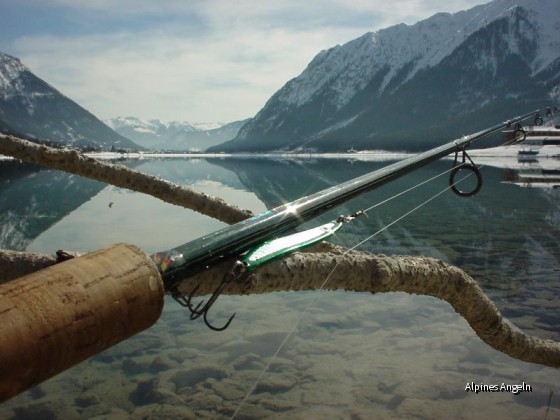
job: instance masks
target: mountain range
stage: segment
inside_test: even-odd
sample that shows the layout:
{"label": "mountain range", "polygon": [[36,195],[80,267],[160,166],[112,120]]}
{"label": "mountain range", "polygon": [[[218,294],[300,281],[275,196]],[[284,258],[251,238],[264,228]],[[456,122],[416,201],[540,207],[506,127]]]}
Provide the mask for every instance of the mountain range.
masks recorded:
{"label": "mountain range", "polygon": [[183,151],[204,151],[209,147],[217,145],[234,138],[240,129],[248,120],[238,121],[226,124],[220,123],[193,123],[176,121],[166,122],[157,119],[145,120],[128,116],[108,120],[104,122],[119,134],[148,149]]}
{"label": "mountain range", "polygon": [[157,120],[143,120],[133,117],[120,117],[103,122],[86,110],[37,76],[17,58],[0,52],[0,132],[14,135],[36,141],[81,148],[104,149],[147,149],[189,151],[200,151],[234,138],[245,121],[239,121],[227,124],[220,123],[196,124],[175,121],[168,123]]}
{"label": "mountain range", "polygon": [[19,59],[0,52],[0,132],[8,133],[36,140],[44,141],[76,147],[114,148],[139,149],[138,145],[113,131],[92,114],[32,73]]}
{"label": "mountain range", "polygon": [[496,0],[455,14],[440,13],[413,25],[402,24],[366,34],[356,39],[320,52],[300,75],[289,81],[270,98],[253,119],[230,123],[205,126],[181,122],[147,121],[132,117],[122,117],[103,122],[31,72],[19,59],[0,52],[0,132],[11,133],[33,139],[79,147],[139,149],[197,150],[237,152],[294,151],[343,151],[353,149],[423,150],[454,138],[477,131],[495,123],[542,106],[556,105],[560,97],[560,17],[558,0]]}
{"label": "mountain range", "polygon": [[234,139],[209,151],[260,151],[281,150],[336,151],[353,149],[379,149],[420,150],[478,130],[495,123],[542,106],[556,104],[560,96],[560,7],[557,0],[497,0],[456,14],[440,13],[413,25],[402,24],[366,34],[343,45],[339,45],[317,54],[301,74],[288,82],[272,96],[254,118],[244,125]]}

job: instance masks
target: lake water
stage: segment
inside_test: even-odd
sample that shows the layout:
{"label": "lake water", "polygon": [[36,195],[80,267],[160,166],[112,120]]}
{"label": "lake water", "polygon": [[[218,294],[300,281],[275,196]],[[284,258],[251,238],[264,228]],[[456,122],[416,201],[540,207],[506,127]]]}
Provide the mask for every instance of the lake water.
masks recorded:
{"label": "lake water", "polygon": [[[166,300],[163,316],[152,328],[1,405],[0,418],[226,418],[232,415],[305,309],[312,302],[300,324],[238,412],[238,418],[474,418],[560,418],[560,371],[515,360],[485,345],[448,304],[434,298],[401,293],[379,294],[315,291],[220,297],[213,313],[217,324],[237,311],[233,324],[223,333],[210,331],[200,320],[191,322],[186,311],[171,299]],[[358,248],[375,253],[431,256],[460,267],[476,279],[506,317],[525,332],[538,337],[560,341],[560,189],[523,181],[555,177],[560,185],[560,161],[548,159],[540,162],[483,167],[484,186],[479,194],[465,200],[448,191]],[[133,243],[149,253],[166,250],[223,227],[222,223],[156,199],[78,177],[8,161],[0,162],[0,248],[52,253],[58,249],[86,252],[118,242]],[[290,160],[230,158],[125,161],[125,165],[212,194],[257,213],[392,163],[339,159],[312,159]],[[333,241],[349,248],[447,187],[445,175],[375,209],[342,229]],[[310,227],[373,205],[450,168],[451,161],[440,161],[358,198],[306,225]],[[532,392],[467,393],[464,388],[472,381],[476,384],[530,384]]]}

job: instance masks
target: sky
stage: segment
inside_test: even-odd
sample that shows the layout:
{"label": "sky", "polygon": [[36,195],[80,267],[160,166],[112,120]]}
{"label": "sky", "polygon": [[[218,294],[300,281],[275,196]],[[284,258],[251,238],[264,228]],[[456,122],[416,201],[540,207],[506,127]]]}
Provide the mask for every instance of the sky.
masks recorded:
{"label": "sky", "polygon": [[345,43],[366,33],[401,23],[413,24],[438,12],[455,12],[488,2],[485,0],[322,0],[0,0],[0,51],[19,58],[36,75],[101,119],[129,116],[167,121],[188,121],[194,123],[225,123],[252,117],[263,107],[267,100],[289,80],[299,75],[316,54],[323,50]]}

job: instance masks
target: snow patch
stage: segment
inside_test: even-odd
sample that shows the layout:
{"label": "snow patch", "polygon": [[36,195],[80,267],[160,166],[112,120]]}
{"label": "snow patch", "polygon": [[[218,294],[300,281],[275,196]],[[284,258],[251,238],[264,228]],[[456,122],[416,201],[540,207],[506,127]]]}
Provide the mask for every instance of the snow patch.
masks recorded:
{"label": "snow patch", "polygon": [[220,122],[210,123],[205,122],[201,123],[193,123],[185,121],[164,121],[156,119],[147,120],[130,116],[120,116],[115,118],[103,121],[104,123],[114,130],[119,130],[125,128],[130,129],[138,133],[154,134],[159,136],[159,134],[162,130],[169,131],[185,131],[189,132],[200,131],[205,131],[220,128],[226,124]]}

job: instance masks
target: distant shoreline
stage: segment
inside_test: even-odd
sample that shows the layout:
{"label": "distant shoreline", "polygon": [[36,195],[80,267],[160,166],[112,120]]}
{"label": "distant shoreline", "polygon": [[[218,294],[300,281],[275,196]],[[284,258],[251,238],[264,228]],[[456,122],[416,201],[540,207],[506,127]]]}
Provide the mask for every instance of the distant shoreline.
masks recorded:
{"label": "distant shoreline", "polygon": [[[222,159],[226,158],[255,159],[263,158],[282,159],[346,159],[358,161],[377,161],[400,160],[415,155],[415,153],[378,150],[370,151],[347,152],[313,153],[272,152],[262,153],[203,153],[181,152],[109,152],[93,152],[83,153],[84,156],[105,160],[136,159],[159,159],[176,158],[190,159],[217,158]],[[485,149],[473,149],[468,151],[469,156],[473,157],[494,158],[508,158],[517,157],[522,145],[501,146]],[[560,146],[539,146],[539,158],[560,158]],[[12,157],[0,155],[0,160],[12,160]]]}
{"label": "distant shoreline", "polygon": [[303,159],[316,158],[339,159],[368,160],[396,160],[403,159],[414,154],[403,152],[379,151],[360,151],[362,152],[322,153],[301,153],[279,152],[255,153],[192,153],[188,152],[166,153],[143,152],[125,153],[106,152],[96,153],[85,153],[84,156],[93,157],[99,159],[143,159],[166,158],[258,158]]}

